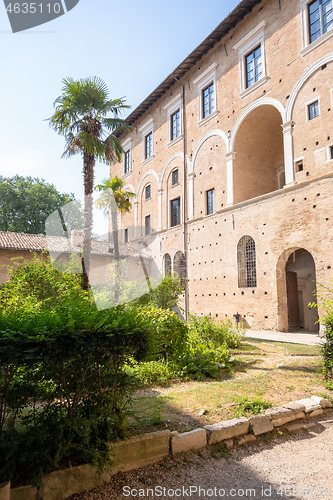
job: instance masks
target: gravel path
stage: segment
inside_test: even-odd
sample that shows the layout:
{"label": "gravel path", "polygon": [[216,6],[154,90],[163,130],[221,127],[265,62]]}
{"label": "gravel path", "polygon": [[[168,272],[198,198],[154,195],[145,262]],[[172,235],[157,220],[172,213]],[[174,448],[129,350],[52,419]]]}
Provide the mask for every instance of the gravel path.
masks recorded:
{"label": "gravel path", "polygon": [[232,450],[229,458],[224,458],[217,446],[212,449],[207,449],[197,454],[189,453],[174,459],[168,459],[158,464],[115,476],[109,485],[70,498],[80,500],[117,500],[129,498],[190,498],[194,500],[228,498],[240,499],[249,498],[278,500],[293,499],[333,499],[333,411],[329,411],[325,416],[314,420],[318,424],[309,432],[304,430],[290,436],[285,433],[280,436],[276,430],[271,441],[267,443],[267,438],[258,439],[255,443],[244,447],[236,447]]}

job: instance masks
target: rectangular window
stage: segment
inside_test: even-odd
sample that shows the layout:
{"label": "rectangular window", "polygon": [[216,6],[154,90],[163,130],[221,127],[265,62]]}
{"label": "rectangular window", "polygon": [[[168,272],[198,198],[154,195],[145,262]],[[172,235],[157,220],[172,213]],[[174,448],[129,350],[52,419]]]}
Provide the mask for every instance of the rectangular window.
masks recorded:
{"label": "rectangular window", "polygon": [[171,129],[171,141],[175,139],[180,136],[180,112],[179,108],[176,112],[171,115],[171,123],[170,121]]}
{"label": "rectangular window", "polygon": [[124,169],[124,173],[126,174],[130,172],[130,150],[129,150],[125,152],[125,156]]}
{"label": "rectangular window", "polygon": [[174,186],[178,184],[179,180],[178,169],[174,169],[176,170],[173,170],[172,175],[172,186]]}
{"label": "rectangular window", "polygon": [[215,109],[214,104],[214,86],[212,82],[211,84],[202,90],[202,101],[203,107],[202,118],[204,118],[211,114],[214,110]]}
{"label": "rectangular window", "polygon": [[332,0],[316,0],[308,4],[309,33],[310,43],[311,43],[318,39],[322,35],[328,31],[333,28],[333,17]]}
{"label": "rectangular window", "polygon": [[171,212],[171,227],[173,227],[179,225],[180,225],[180,198],[178,198],[174,200],[171,200],[170,204]]}
{"label": "rectangular window", "polygon": [[333,146],[329,146],[329,159],[332,160],[333,158]]}
{"label": "rectangular window", "polygon": [[151,185],[147,185],[145,188],[145,199],[147,200],[151,198]]}
{"label": "rectangular window", "polygon": [[309,105],[308,106],[308,114],[309,120],[310,120],[318,116],[319,116],[319,103],[320,102],[316,101]]}
{"label": "rectangular window", "polygon": [[152,136],[152,132],[149,133],[149,134],[145,136],[145,159],[147,159],[152,156],[152,140],[153,140]]}
{"label": "rectangular window", "polygon": [[246,88],[248,88],[258,81],[262,75],[262,66],[261,49],[261,45],[259,45],[249,53],[249,54],[245,56],[246,78]]}
{"label": "rectangular window", "polygon": [[300,172],[303,171],[303,160],[299,160],[301,161],[297,161],[296,164],[296,172]]}
{"label": "rectangular window", "polygon": [[213,214],[215,211],[215,190],[213,189],[206,191],[207,201],[207,215]]}
{"label": "rectangular window", "polygon": [[149,235],[151,231],[151,222],[150,215],[146,216],[145,217],[145,235]]}
{"label": "rectangular window", "polygon": [[128,244],[129,240],[128,228],[125,228],[124,233],[124,240],[126,244],[127,242]]}

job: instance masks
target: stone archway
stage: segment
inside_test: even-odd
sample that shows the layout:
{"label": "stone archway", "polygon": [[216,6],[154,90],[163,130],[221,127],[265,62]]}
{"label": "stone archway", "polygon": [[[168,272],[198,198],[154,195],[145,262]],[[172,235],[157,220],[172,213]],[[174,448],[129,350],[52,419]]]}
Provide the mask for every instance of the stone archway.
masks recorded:
{"label": "stone archway", "polygon": [[236,131],[233,136],[235,158],[233,162],[233,193],[234,203],[238,203],[276,190],[283,187],[280,174],[281,166],[285,167],[283,129],[282,130],[283,118],[279,109],[269,103],[264,103],[251,110],[237,127]]}
{"label": "stone archway", "polygon": [[277,266],[277,288],[278,310],[278,329],[282,331],[303,331],[318,332],[319,328],[318,319],[318,312],[316,308],[310,308],[309,303],[316,302],[316,272],[314,259],[310,252],[303,248],[295,248],[285,251],[280,257]]}

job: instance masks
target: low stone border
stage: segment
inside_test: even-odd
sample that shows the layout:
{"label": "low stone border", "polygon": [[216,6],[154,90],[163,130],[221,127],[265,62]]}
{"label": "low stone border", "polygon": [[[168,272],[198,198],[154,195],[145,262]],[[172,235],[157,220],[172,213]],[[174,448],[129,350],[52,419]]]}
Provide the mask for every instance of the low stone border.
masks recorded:
{"label": "low stone border", "polygon": [[87,464],[53,472],[48,474],[42,478],[39,490],[32,486],[26,486],[10,489],[10,482],[0,484],[0,500],[63,500],[75,494],[107,484],[112,476],[121,471],[127,471],[158,462],[168,456],[193,450],[198,450],[214,444],[223,442],[228,450],[234,446],[234,438],[238,439],[237,444],[242,445],[256,440],[256,437],[272,431],[276,427],[288,424],[286,428],[291,432],[296,432],[306,427],[311,428],[313,424],[298,423],[289,424],[297,420],[302,420],[306,417],[312,417],[323,414],[324,409],[333,407],[331,401],[315,396],[266,410],[264,415],[257,415],[248,419],[241,417],[206,426],[186,433],[171,432],[168,430],[155,432],[133,437],[128,440],[108,444],[113,465],[104,468],[102,473],[94,466]]}

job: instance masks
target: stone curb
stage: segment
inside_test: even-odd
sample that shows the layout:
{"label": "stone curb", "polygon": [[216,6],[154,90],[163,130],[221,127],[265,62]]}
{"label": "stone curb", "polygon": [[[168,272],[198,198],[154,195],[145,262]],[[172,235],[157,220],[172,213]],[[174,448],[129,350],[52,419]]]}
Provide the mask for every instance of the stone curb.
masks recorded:
{"label": "stone curb", "polygon": [[[216,443],[224,442],[228,450],[234,446],[234,438],[238,438],[237,444],[242,445],[255,441],[257,436],[270,432],[276,427],[307,417],[309,418],[322,414],[324,409],[331,409],[333,405],[329,400],[315,396],[308,398],[266,410],[265,415],[257,415],[250,418],[240,417],[210,425],[192,431],[179,434],[168,430],[150,433],[133,437],[127,440],[108,444],[112,461],[111,466],[105,467],[102,473],[95,467],[89,464],[82,465],[50,473],[42,478],[39,490],[32,486],[26,486],[10,489],[10,482],[0,484],[0,500],[63,500],[74,494],[110,483],[110,477],[121,471],[133,470],[159,461],[169,456],[175,454],[192,450],[198,450]],[[291,433],[307,427],[313,427],[313,424],[295,423],[286,427]]]}

